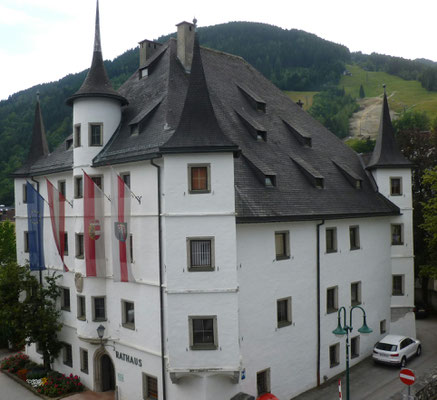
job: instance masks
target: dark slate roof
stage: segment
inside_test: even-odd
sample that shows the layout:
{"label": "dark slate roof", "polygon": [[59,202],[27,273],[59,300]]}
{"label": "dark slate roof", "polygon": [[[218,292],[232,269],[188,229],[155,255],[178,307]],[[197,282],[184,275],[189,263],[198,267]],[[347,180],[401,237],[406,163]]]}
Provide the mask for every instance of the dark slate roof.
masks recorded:
{"label": "dark slate roof", "polygon": [[405,168],[403,167],[412,168],[412,163],[403,156],[396,142],[394,131],[391,121],[386,93],[384,87],[384,94],[382,112],[378,135],[373,153],[367,168],[371,169],[374,168]]}
{"label": "dark slate roof", "polygon": [[38,96],[35,110],[34,123],[32,137],[31,145],[25,164],[32,165],[38,158],[47,156],[49,153],[48,145],[46,137],[44,125],[41,110],[39,98],[39,93]]}
{"label": "dark slate roof", "polygon": [[[242,157],[234,158],[237,220],[245,222],[369,216],[398,214],[399,209],[374,190],[373,183],[357,154],[311,117],[245,61],[239,57],[204,48],[198,48],[205,78],[203,91],[198,98],[189,99],[188,88],[190,78],[177,58],[176,39],[171,39],[149,61],[150,68],[148,77],[141,79],[136,72],[118,91],[129,100],[129,106],[124,109],[121,126],[111,141],[94,160],[95,166],[132,161],[160,156],[160,150],[171,145],[185,147],[186,141],[191,145],[208,145],[215,142],[216,138],[235,144],[242,152]],[[210,110],[215,116],[217,123],[213,129],[218,133],[210,141],[204,141],[208,134],[201,125],[186,125],[182,118],[184,105],[191,103]],[[138,135],[131,135],[130,123],[140,120],[145,114],[147,121],[140,127]],[[323,189],[317,188],[305,172],[305,168],[315,176],[323,176]],[[345,166],[349,175],[362,180],[361,189],[354,187],[344,172],[337,165]],[[259,140],[253,135],[252,128],[266,130],[265,140]],[[266,187],[263,176],[275,176],[276,187]],[[265,110],[256,110],[250,98],[267,103]],[[200,73],[194,67],[191,73],[195,76]]]}
{"label": "dark slate roof", "polygon": [[[129,100],[129,105],[123,109],[121,123],[109,142],[93,160],[94,166],[132,162],[161,156],[161,149],[167,143],[184,147],[187,139],[191,147],[199,139],[200,145],[221,144],[238,146],[242,153],[241,157],[234,158],[235,181],[235,200],[238,222],[253,222],[389,215],[398,214],[400,210],[376,191],[370,176],[357,154],[310,116],[244,60],[239,57],[204,48],[198,48],[205,79],[204,88],[202,109],[209,108],[208,124],[211,124],[211,114],[215,115],[216,127],[209,126],[214,133],[210,142],[201,138],[208,133],[194,124],[192,129],[200,129],[194,136],[182,118],[184,105],[198,102],[197,98],[189,99],[188,90],[190,78],[177,58],[177,45],[175,39],[171,39],[154,54],[146,66],[149,70],[148,76],[141,79],[138,72],[132,75],[119,90],[120,94]],[[244,115],[254,126],[263,128],[267,134],[261,140],[253,135],[240,115]],[[71,165],[70,151],[65,151],[65,143],[57,154],[64,156],[65,160],[58,159],[62,165]],[[252,97],[264,101],[267,107],[260,110],[253,106]],[[308,174],[316,178],[323,175],[323,190],[308,178]],[[362,180],[361,188],[354,187],[348,179],[348,175]],[[264,176],[274,176],[275,187],[266,187]],[[49,159],[37,161],[40,168],[50,168]],[[132,134],[132,124],[138,124],[138,133]],[[178,128],[178,134],[170,139]],[[194,69],[191,74],[200,74]]]}
{"label": "dark slate roof", "polygon": [[67,100],[67,105],[72,105],[75,99],[86,97],[106,97],[115,99],[120,101],[122,105],[127,105],[127,100],[113,89],[104,66],[101,45],[99,19],[99,6],[97,0],[96,11],[95,34],[94,49],[91,67],[82,85],[76,93]]}
{"label": "dark slate roof", "polygon": [[225,136],[218,123],[212,106],[204,73],[197,34],[195,34],[192,63],[187,93],[182,113],[177,127],[174,133],[170,138],[160,149],[161,153],[193,152],[236,151],[238,148]]}

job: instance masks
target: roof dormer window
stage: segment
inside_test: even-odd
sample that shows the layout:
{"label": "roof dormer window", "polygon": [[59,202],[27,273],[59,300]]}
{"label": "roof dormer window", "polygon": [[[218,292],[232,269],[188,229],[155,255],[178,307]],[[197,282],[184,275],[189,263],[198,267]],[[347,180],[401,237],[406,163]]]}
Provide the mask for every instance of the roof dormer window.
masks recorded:
{"label": "roof dormer window", "polygon": [[142,68],[142,70],[141,68],[139,72],[140,74],[140,79],[147,78],[149,73],[148,68]]}
{"label": "roof dormer window", "polygon": [[362,189],[362,183],[363,181],[361,177],[346,164],[338,160],[332,160],[332,161],[340,171],[349,183],[356,189]]}
{"label": "roof dormer window", "polygon": [[138,135],[139,133],[139,124],[137,123],[138,124],[134,124],[130,125],[130,134],[131,136]]}
{"label": "roof dormer window", "polygon": [[240,119],[248,131],[252,136],[258,140],[268,141],[267,140],[267,131],[263,126],[248,115],[245,113],[240,112],[236,111],[237,114]]}
{"label": "roof dormer window", "polygon": [[276,187],[276,176],[274,175],[266,175],[265,178],[265,186],[268,187]]}
{"label": "roof dormer window", "polygon": [[260,141],[266,141],[266,132],[264,131],[257,131],[257,140]]}
{"label": "roof dormer window", "polygon": [[236,85],[254,109],[261,112],[266,113],[266,102],[259,96],[253,91],[247,87],[240,84]]}

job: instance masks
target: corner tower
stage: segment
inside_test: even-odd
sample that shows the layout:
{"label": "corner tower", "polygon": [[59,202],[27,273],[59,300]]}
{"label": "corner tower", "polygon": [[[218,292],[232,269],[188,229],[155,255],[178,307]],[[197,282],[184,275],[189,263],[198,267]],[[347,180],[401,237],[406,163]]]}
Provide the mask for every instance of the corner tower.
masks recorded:
{"label": "corner tower", "polygon": [[384,84],[383,107],[378,135],[374,151],[367,167],[371,172],[376,182],[379,192],[400,208],[400,215],[392,217],[390,221],[390,252],[392,277],[391,298],[391,318],[390,333],[396,333],[414,336],[416,332],[415,325],[415,319],[413,310],[414,304],[414,264],[412,187],[411,175],[412,163],[403,156],[396,142],[394,131],[391,121],[387,97]]}
{"label": "corner tower", "polygon": [[89,166],[94,158],[106,144],[114,133],[119,125],[121,120],[121,111],[123,106],[128,104],[127,100],[113,89],[106,71],[103,61],[100,34],[99,9],[99,4],[97,0],[96,7],[95,34],[93,55],[91,67],[82,85],[76,93],[67,100],[67,104],[73,106],[74,158],[74,167],[81,166]]}

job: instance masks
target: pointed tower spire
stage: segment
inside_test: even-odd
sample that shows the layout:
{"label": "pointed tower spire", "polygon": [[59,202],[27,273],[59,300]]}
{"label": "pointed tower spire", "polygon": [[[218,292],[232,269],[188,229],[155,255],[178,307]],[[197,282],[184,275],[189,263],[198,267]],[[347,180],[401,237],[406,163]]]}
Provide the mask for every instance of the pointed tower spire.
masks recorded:
{"label": "pointed tower spire", "polygon": [[229,140],[223,132],[218,123],[211,101],[204,72],[197,33],[195,33],[192,64],[187,93],[179,123],[173,135],[160,149],[163,153],[186,152],[206,152],[237,151],[238,147]]}
{"label": "pointed tower spire", "polygon": [[385,168],[412,167],[412,163],[403,156],[396,142],[394,131],[391,121],[385,85],[383,85],[384,89],[382,113],[380,123],[378,135],[373,153],[367,168]]}
{"label": "pointed tower spire", "polygon": [[104,65],[101,46],[100,31],[99,8],[99,4],[97,0],[96,7],[95,34],[93,55],[91,67],[82,85],[78,91],[66,101],[68,105],[72,105],[77,98],[90,97],[101,97],[112,98],[120,101],[121,105],[127,105],[128,101],[113,89],[108,76]]}
{"label": "pointed tower spire", "polygon": [[40,158],[49,154],[48,145],[45,132],[41,110],[39,96],[39,90],[37,93],[37,98],[35,110],[34,124],[33,128],[32,139],[30,148],[25,164],[30,166],[36,162]]}

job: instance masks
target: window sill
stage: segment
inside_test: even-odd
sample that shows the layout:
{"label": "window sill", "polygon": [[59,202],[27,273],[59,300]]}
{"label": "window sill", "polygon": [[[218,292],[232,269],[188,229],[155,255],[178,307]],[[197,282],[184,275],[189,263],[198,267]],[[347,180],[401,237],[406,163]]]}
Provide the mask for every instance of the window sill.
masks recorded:
{"label": "window sill", "polygon": [[335,368],[333,367],[339,366],[339,364],[341,363],[338,362],[330,364],[330,368]]}
{"label": "window sill", "polygon": [[191,345],[190,348],[192,350],[217,350],[218,348],[218,346],[214,344],[209,344],[211,345],[205,344],[203,345]]}
{"label": "window sill", "polygon": [[211,193],[211,190],[189,190],[189,194],[202,194]]}
{"label": "window sill", "polygon": [[359,356],[359,354],[352,354],[351,357],[351,359],[358,358]]}
{"label": "window sill", "polygon": [[282,256],[278,256],[277,254],[276,259],[276,261],[286,260],[290,259],[290,256],[288,255]]}
{"label": "window sill", "polygon": [[361,248],[359,247],[351,247],[350,249],[351,251],[358,250]]}
{"label": "window sill", "polygon": [[107,321],[107,318],[95,318],[94,317],[93,322],[103,322]]}
{"label": "window sill", "polygon": [[84,259],[84,256],[82,255],[78,256],[74,257],[77,259]]}
{"label": "window sill", "polygon": [[405,244],[403,243],[393,243],[390,245],[395,246],[402,246]]}
{"label": "window sill", "polygon": [[327,314],[330,314],[338,312],[338,309],[327,309]]}
{"label": "window sill", "polygon": [[71,309],[66,307],[61,307],[61,309],[62,311],[71,312]]}
{"label": "window sill", "polygon": [[86,374],[89,374],[89,371],[84,369],[80,369],[80,371]]}
{"label": "window sill", "polygon": [[334,250],[328,250],[327,249],[326,254],[336,253],[339,251],[336,249]]}
{"label": "window sill", "polygon": [[134,330],[135,330],[135,324],[129,323],[123,323],[122,326],[127,329]]}
{"label": "window sill", "polygon": [[404,293],[392,293],[392,296],[404,296]]}
{"label": "window sill", "polygon": [[353,307],[354,306],[360,305],[363,303],[360,301],[353,301],[355,302],[351,302],[351,306]]}
{"label": "window sill", "polygon": [[84,316],[78,316],[77,319],[81,321],[86,321],[86,317]]}
{"label": "window sill", "polygon": [[83,196],[75,196],[74,199],[83,199]]}
{"label": "window sill", "polygon": [[188,271],[191,272],[210,272],[215,270],[215,268],[213,267],[188,267]]}
{"label": "window sill", "polygon": [[280,328],[286,327],[292,325],[292,322],[290,321],[281,321],[283,322],[278,322],[278,327],[277,325],[278,330]]}
{"label": "window sill", "polygon": [[67,366],[72,368],[72,362],[63,362],[63,364]]}

